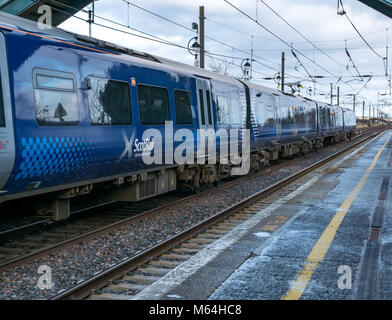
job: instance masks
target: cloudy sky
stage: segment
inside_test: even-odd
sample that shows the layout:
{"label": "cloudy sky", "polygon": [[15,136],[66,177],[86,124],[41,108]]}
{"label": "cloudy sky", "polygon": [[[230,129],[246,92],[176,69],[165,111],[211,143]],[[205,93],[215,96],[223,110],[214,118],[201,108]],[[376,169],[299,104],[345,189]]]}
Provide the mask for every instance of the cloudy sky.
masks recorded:
{"label": "cloudy sky", "polygon": [[[95,23],[123,31],[122,32],[96,25],[92,26],[92,36],[134,49],[176,60],[189,64],[194,64],[194,58],[186,49],[189,40],[196,35],[191,26],[192,22],[198,22],[199,6],[205,6],[206,51],[210,54],[206,59],[206,68],[223,67],[231,76],[242,77],[242,72],[239,66],[244,58],[251,58],[252,40],[253,35],[253,81],[276,89],[275,81],[262,79],[273,76],[280,70],[281,52],[284,51],[286,56],[286,81],[292,83],[299,81],[303,87],[301,94],[309,97],[309,88],[312,87],[312,98],[329,101],[330,83],[340,86],[341,102],[352,109],[353,99],[352,94],[358,94],[357,116],[362,116],[362,101],[376,106],[379,99],[381,107],[385,102],[392,102],[384,65],[388,35],[392,39],[392,20],[356,0],[342,0],[343,4],[349,18],[360,32],[375,52],[368,47],[345,17],[337,14],[337,0],[227,0],[250,17],[239,12],[223,0],[167,0],[163,1],[149,0],[132,0],[130,6],[123,0],[100,0],[95,3],[96,16]],[[71,18],[59,26],[70,31],[88,35],[88,24],[81,19],[87,19],[86,13],[78,13],[76,17]],[[268,8],[266,4],[276,12],[307,39],[305,39]],[[362,75],[374,75],[366,85],[368,78],[359,79],[358,72]],[[316,79],[317,83],[311,82],[307,72],[313,76],[324,76]],[[153,15],[147,11],[158,14],[178,24],[178,25]],[[149,38],[153,36],[162,42],[148,40],[137,35]],[[297,60],[291,52],[290,44],[296,50]],[[346,46],[357,71],[345,51]],[[384,111],[392,113],[390,107],[384,106]],[[162,40],[168,42],[173,45],[163,44]],[[273,34],[265,30],[261,25],[270,30]],[[367,106],[364,114],[368,114]],[[251,19],[259,21],[260,25]]]}

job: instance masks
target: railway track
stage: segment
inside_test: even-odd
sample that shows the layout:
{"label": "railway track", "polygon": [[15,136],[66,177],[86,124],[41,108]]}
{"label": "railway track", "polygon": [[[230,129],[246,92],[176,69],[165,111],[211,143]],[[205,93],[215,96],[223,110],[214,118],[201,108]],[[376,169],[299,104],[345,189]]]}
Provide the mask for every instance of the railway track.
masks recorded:
{"label": "railway track", "polygon": [[[219,192],[234,185],[261,175],[284,169],[290,161],[295,162],[302,158],[297,158],[292,160],[286,160],[251,175],[230,180],[217,187],[210,189],[208,188],[200,193],[189,196],[180,196],[176,193],[168,194],[155,198],[136,203],[111,203],[106,205],[102,204],[93,206],[74,212],[75,213],[70,220],[59,224],[53,223],[47,219],[42,219],[38,221],[6,231],[0,232],[0,241],[3,240],[0,246],[0,271],[25,264],[47,255],[78,243],[78,242],[87,240],[109,231],[114,230],[124,224],[139,221],[153,215],[159,211],[183,201],[187,201],[201,196],[204,193]],[[370,134],[378,128],[370,128],[362,131],[356,138],[357,139]]]}
{"label": "railway track", "polygon": [[272,203],[277,199],[286,195],[301,186],[295,183],[297,180],[379,134],[382,130],[376,131],[370,130],[353,144],[319,161],[273,185],[234,205],[153,246],[142,252],[119,263],[87,280],[80,283],[74,287],[64,291],[52,298],[56,300],[61,299],[132,299],[140,292],[201,250],[230,231],[236,226],[256,213],[264,207]]}

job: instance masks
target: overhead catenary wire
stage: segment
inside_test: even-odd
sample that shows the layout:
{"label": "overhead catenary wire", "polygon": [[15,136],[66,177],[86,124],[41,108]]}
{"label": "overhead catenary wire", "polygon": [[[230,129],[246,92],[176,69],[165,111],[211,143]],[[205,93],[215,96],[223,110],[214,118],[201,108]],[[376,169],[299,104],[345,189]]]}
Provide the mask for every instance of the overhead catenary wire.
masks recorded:
{"label": "overhead catenary wire", "polygon": [[314,81],[312,82],[316,82],[314,78],[305,67],[300,60],[296,54],[293,50],[292,48],[291,52],[292,54],[297,60],[300,65],[305,71],[309,77],[310,78]]}
{"label": "overhead catenary wire", "polygon": [[[136,4],[130,2],[126,0],[121,0],[129,6],[132,6],[157,17],[178,26],[189,31],[194,32],[194,30],[177,22],[167,18],[160,14],[158,14],[150,10],[144,8]],[[247,53],[246,51],[239,48],[233,46],[224,42],[211,37],[207,35],[205,35],[206,38],[210,40],[238,51],[238,52]],[[254,62],[274,71],[279,71],[277,69],[255,59],[251,59],[254,60],[251,62]],[[265,60],[271,63],[274,63],[262,57],[255,55],[254,54],[254,58],[256,58],[260,60]],[[297,77],[287,73],[287,76],[294,78]],[[290,67],[291,69],[295,70],[294,68]],[[214,54],[211,51],[210,54]],[[121,25],[125,27],[127,26]],[[302,74],[301,72],[298,73]]]}
{"label": "overhead catenary wire", "polygon": [[[98,26],[123,33],[142,38],[148,40],[180,48],[184,49],[188,48],[184,46],[167,40],[150,34],[140,30],[126,26],[111,20],[95,15],[96,18],[102,19],[135,31],[140,33],[142,34],[138,34],[123,30],[105,25],[98,23],[94,21],[94,25]],[[88,20],[82,18],[71,14],[58,8],[52,8],[55,10],[85,22],[88,22]],[[53,0],[51,1],[58,2],[54,0]]]}
{"label": "overhead catenary wire", "polygon": [[[316,65],[321,69],[325,71],[329,74],[333,76],[334,78],[338,78],[339,77],[335,75],[324,67],[304,54],[300,51],[296,49],[290,44],[275,33],[270,30],[262,24],[261,23],[257,21],[248,14],[227,0],[223,0],[225,2],[246,17],[261,27],[266,31],[291,48],[297,53],[302,56]],[[347,84],[351,89],[355,89],[352,86]]]}
{"label": "overhead catenary wire", "polygon": [[[248,33],[219,22],[217,22],[207,17],[205,17],[206,20],[213,23],[221,26],[228,29],[239,33],[247,36],[252,37],[259,39],[273,41],[280,41],[278,40],[272,39],[256,36],[258,35],[252,35]],[[272,64],[274,64],[280,66],[280,62],[273,61],[264,57],[256,56],[254,56],[261,60],[266,61]],[[216,49],[213,51],[231,51],[235,48],[231,48],[231,49],[216,50]],[[293,67],[286,64],[286,67],[291,69],[295,71],[299,71]],[[253,49],[253,51],[268,51],[266,50],[261,50]],[[245,52],[247,50],[241,50],[240,48],[241,52]],[[278,51],[283,51],[281,50],[275,50]]]}
{"label": "overhead catenary wire", "polygon": [[[163,16],[163,15],[159,14],[133,3],[126,0],[121,0],[126,3],[138,9],[148,13],[154,16],[164,20],[170,23],[180,27],[193,33],[195,31],[194,30],[182,24]],[[205,35],[205,38],[232,49],[234,49],[238,51],[243,53],[247,53],[246,51],[237,47],[231,45],[207,35]],[[264,60],[270,63],[274,63],[276,62],[272,62],[266,58],[255,55],[254,57],[260,60]],[[258,61],[255,63],[259,63],[264,66],[271,69],[271,70],[275,70],[275,69],[265,64]],[[207,16],[205,20],[209,20]],[[295,68],[290,68],[293,69]]]}
{"label": "overhead catenary wire", "polygon": [[367,81],[360,89],[356,94],[356,95],[360,95],[359,94],[365,87],[367,87],[367,85],[373,78],[374,77],[370,77]]}
{"label": "overhead catenary wire", "polygon": [[[137,29],[135,28],[131,29],[126,25],[122,23],[116,25],[135,31],[135,33],[111,27],[105,24],[95,23],[97,26],[117,31],[134,36],[166,45],[171,45],[179,48],[186,49],[186,47],[177,43],[156,36]],[[249,54],[246,50],[242,50],[224,42],[208,36],[206,38],[226,46],[234,50],[248,54]],[[317,64],[323,70],[327,71],[328,75],[324,75],[320,77],[325,78],[329,77],[336,78],[336,76],[324,68]],[[186,29],[190,32],[194,33],[194,30],[170,20],[171,19],[167,19],[167,20],[181,26]],[[112,23],[117,23],[117,22],[97,15],[98,19],[102,18],[106,21]],[[80,11],[87,13],[89,12],[85,10],[81,10],[74,8],[75,12]],[[209,52],[209,57],[212,58],[214,53],[215,52]],[[299,76],[289,75],[287,76],[295,78],[300,78]],[[274,67],[267,66],[272,70],[276,71]],[[242,67],[235,64],[231,64],[239,68]],[[257,65],[261,61],[254,61]],[[236,61],[240,58],[234,57]],[[81,19],[80,20],[87,22],[87,20]],[[161,17],[166,19],[164,16],[158,15]],[[308,59],[315,63],[314,60]],[[326,84],[320,83],[321,86]],[[256,60],[257,56],[255,54],[255,60]],[[67,13],[70,16],[74,16],[68,13]],[[79,19],[76,15],[75,17]],[[228,62],[223,60],[221,61]],[[56,2],[56,0],[52,0]]]}
{"label": "overhead catenary wire", "polygon": [[[219,58],[215,57],[208,53],[205,54],[205,55],[213,59],[215,59],[222,62],[235,66],[241,68],[241,66],[229,61]],[[268,76],[270,75],[257,71],[254,70],[253,72],[257,74],[259,74],[264,76]]]}
{"label": "overhead catenary wire", "polygon": [[324,51],[317,46],[310,40],[305,36],[296,28],[291,24],[284,18],[275,10],[263,0],[257,0],[261,2],[271,11],[283,21],[298,34],[310,44],[320,52],[329,58],[336,63],[344,67],[346,67],[344,65],[329,55]]}
{"label": "overhead catenary wire", "polygon": [[[147,40],[153,41],[164,44],[169,45],[183,49],[187,49],[187,47],[181,45],[176,43],[171,42],[167,40],[150,34],[134,28],[128,26],[120,23],[100,16],[95,14],[95,18],[101,19],[107,22],[113,23],[119,26],[130,29],[148,36],[145,36],[123,30],[98,23],[95,20],[94,23],[97,27],[98,26],[123,33],[133,36],[140,37]],[[78,19],[85,22],[88,22],[88,20],[82,18],[71,14],[58,8],[53,8],[62,13],[67,15]],[[277,69],[273,69],[273,68],[260,62],[253,60],[256,62],[277,72]],[[216,59],[228,63],[237,67],[241,68],[241,66],[233,63],[229,63],[228,61],[220,59]],[[253,71],[261,75],[269,76],[268,74],[262,73],[255,70]],[[87,13],[88,11],[82,9],[83,12]],[[208,56],[213,57],[211,53],[209,53]],[[225,57],[231,58],[233,57],[226,56]],[[67,7],[71,7],[68,4]],[[237,59],[243,59],[242,57]],[[56,0],[51,1],[57,2]]]}
{"label": "overhead catenary wire", "polygon": [[372,47],[366,40],[356,27],[348,16],[346,10],[345,12],[344,7],[342,1],[343,0],[338,0],[343,10],[341,14],[342,15],[344,15],[349,22],[360,37],[364,42],[370,49],[375,54],[380,58],[384,60],[386,58],[384,57],[383,57],[375,51]]}
{"label": "overhead catenary wire", "polygon": [[[246,58],[240,57],[236,57],[220,54],[215,53],[210,51],[205,51],[206,56],[207,54],[211,57],[215,58],[216,57],[221,57],[231,59],[239,60],[243,60]],[[257,61],[258,60],[253,60],[253,62],[255,62],[261,65],[265,66],[269,68],[272,68],[269,66],[267,66],[261,62]],[[290,78],[301,78],[301,77],[288,74],[286,75]],[[271,69],[278,72],[280,72],[280,70],[278,69]],[[228,62],[225,60],[221,60],[219,61],[224,61]]]}
{"label": "overhead catenary wire", "polygon": [[[345,51],[353,67],[356,71],[358,75],[361,79],[362,82],[363,80],[363,78],[357,68],[347,48],[347,42],[345,42]],[[347,69],[349,72],[348,66],[347,64]]]}
{"label": "overhead catenary wire", "polygon": [[249,19],[253,21],[269,33],[271,34],[292,49],[304,57],[308,60],[314,63],[319,67],[325,71],[329,74],[336,77],[336,78],[338,78],[334,75],[328,70],[321,66],[310,58],[305,55],[301,52],[294,48],[286,41],[263,25],[259,22],[257,21],[242,10],[227,0],[224,0],[225,2],[231,6],[236,10],[242,14]]}

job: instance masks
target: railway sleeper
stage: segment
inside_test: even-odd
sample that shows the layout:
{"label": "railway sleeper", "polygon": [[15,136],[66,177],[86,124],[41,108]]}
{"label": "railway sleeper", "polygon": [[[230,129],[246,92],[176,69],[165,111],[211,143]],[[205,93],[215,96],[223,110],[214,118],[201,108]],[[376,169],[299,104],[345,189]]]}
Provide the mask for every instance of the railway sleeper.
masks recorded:
{"label": "railway sleeper", "polygon": [[144,266],[143,266],[134,271],[135,274],[147,275],[158,276],[163,276],[168,273],[169,269],[165,268],[160,268],[146,265]]}
{"label": "railway sleeper", "polygon": [[100,294],[94,294],[90,296],[89,295],[89,300],[131,300],[131,297],[127,295],[121,294],[120,295],[111,293],[105,293],[107,292]]}
{"label": "railway sleeper", "polygon": [[105,288],[104,290],[110,291],[118,291],[122,292],[127,291],[131,291],[135,294],[141,291],[147,287],[147,285],[140,284],[136,284],[120,282],[121,283],[116,284],[112,284]]}
{"label": "railway sleeper", "polygon": [[191,255],[195,254],[200,250],[196,249],[193,249],[182,247],[178,248],[176,248],[171,251],[172,252],[176,254],[183,255],[181,254],[186,254]]}
{"label": "railway sleeper", "polygon": [[222,236],[219,234],[218,234],[210,232],[206,232],[199,234],[197,238],[200,239],[206,239],[208,240],[213,239],[218,239]]}
{"label": "railway sleeper", "polygon": [[125,276],[121,278],[120,277],[120,281],[126,281],[130,283],[147,285],[151,284],[161,278],[158,276],[152,276],[133,274],[135,275],[129,276]]}
{"label": "railway sleeper", "polygon": [[199,244],[194,242],[190,242],[188,239],[188,242],[182,244],[183,247],[188,249],[195,250],[200,250],[206,246],[203,244]]}
{"label": "railway sleeper", "polygon": [[149,262],[148,265],[154,267],[169,269],[175,268],[177,266],[181,263],[181,261],[173,260],[165,260],[158,258],[158,260],[154,260]]}
{"label": "railway sleeper", "polygon": [[171,261],[184,261],[188,259],[190,259],[188,258],[194,254],[186,253],[185,252],[182,254],[178,254],[174,253],[164,254],[159,257],[161,259]]}

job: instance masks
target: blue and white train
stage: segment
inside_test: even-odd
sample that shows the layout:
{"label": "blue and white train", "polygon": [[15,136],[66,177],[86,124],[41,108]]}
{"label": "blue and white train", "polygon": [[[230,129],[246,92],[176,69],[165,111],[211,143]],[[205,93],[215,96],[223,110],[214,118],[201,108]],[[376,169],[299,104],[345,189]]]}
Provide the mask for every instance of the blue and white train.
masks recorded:
{"label": "blue and white train", "polygon": [[119,200],[137,201],[175,190],[180,183],[196,187],[203,183],[211,183],[229,175],[227,165],[168,164],[162,165],[146,165],[137,153],[148,148],[148,141],[142,140],[144,130],[153,128],[163,133],[165,129],[165,121],[172,121],[174,129],[189,129],[196,133],[198,129],[250,129],[252,169],[256,169],[272,160],[298,153],[316,150],[326,143],[342,141],[354,135],[356,126],[356,115],[350,110],[292,95],[162,58],[124,48],[102,41],[66,32],[60,29],[40,30],[34,22],[0,12],[0,203],[22,198],[46,199],[46,210],[53,212],[56,220],[68,217],[70,199],[89,193],[104,186],[109,197]]}

